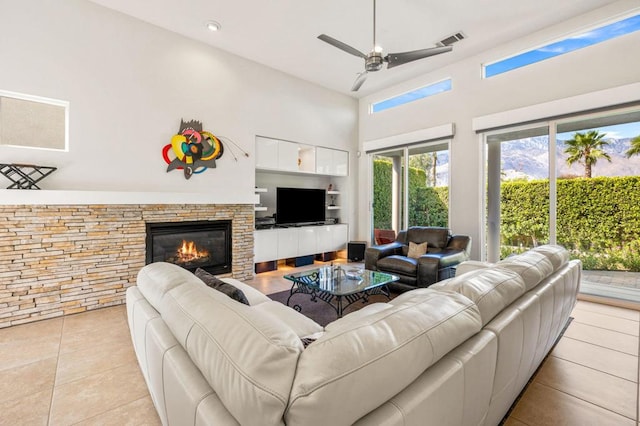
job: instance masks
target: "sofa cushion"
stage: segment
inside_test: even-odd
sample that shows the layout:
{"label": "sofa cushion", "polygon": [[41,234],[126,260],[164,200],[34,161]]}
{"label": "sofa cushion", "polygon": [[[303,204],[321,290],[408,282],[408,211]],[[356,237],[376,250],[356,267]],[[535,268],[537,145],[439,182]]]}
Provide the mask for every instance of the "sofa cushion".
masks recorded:
{"label": "sofa cushion", "polygon": [[356,311],[350,313],[330,323],[325,326],[325,331],[337,331],[342,328],[348,328],[361,322],[363,318],[369,317],[374,314],[387,310],[392,309],[393,305],[386,303],[371,303]]}
{"label": "sofa cushion", "polygon": [[525,284],[519,274],[510,270],[499,268],[491,268],[489,269],[481,269],[469,272],[463,275],[457,276],[444,282],[434,284],[430,288],[438,290],[454,291],[463,295],[476,303],[481,314],[483,327],[500,312],[514,301],[525,293]]}
{"label": "sofa cushion", "polygon": [[416,259],[425,254],[426,254],[427,250],[427,242],[419,244],[413,242],[409,242],[409,247],[408,251],[407,256]]}
{"label": "sofa cushion", "polygon": [[285,305],[282,303],[270,300],[270,301],[256,305],[254,309],[267,313],[280,320],[291,328],[295,332],[297,336],[301,337],[324,331],[323,327],[311,319],[307,317],[290,307]]}
{"label": "sofa cushion", "polygon": [[283,322],[269,314],[235,301],[223,294],[207,287],[196,277],[188,271],[178,266],[166,263],[155,263],[143,267],[138,276],[138,288],[160,314],[176,339],[185,350],[228,410],[240,424],[282,424],[299,356],[304,349],[298,336]]}
{"label": "sofa cushion", "polygon": [[200,279],[209,287],[218,291],[226,295],[232,299],[244,304],[249,305],[249,303],[243,291],[232,285],[219,279],[215,276],[204,270],[200,268],[197,268],[194,274]]}
{"label": "sofa cushion", "polygon": [[527,292],[535,287],[545,278],[553,272],[553,266],[546,256],[537,252],[530,250],[526,252],[515,256],[508,257],[495,265],[518,273],[524,281]]}
{"label": "sofa cushion", "polygon": [[417,260],[413,258],[396,255],[391,255],[378,260],[377,265],[378,269],[382,271],[403,275],[416,276],[417,272]]}
{"label": "sofa cushion", "polygon": [[473,270],[484,269],[493,267],[494,265],[493,263],[480,261],[471,260],[467,260],[462,262],[457,266],[455,275],[458,276]]}
{"label": "sofa cushion", "polygon": [[532,251],[542,254],[550,261],[553,267],[554,272],[569,261],[569,253],[564,247],[557,245],[544,245],[533,248]]}
{"label": "sofa cushion", "polygon": [[388,400],[411,383],[424,371],[452,349],[480,330],[481,318],[475,304],[465,297],[456,293],[431,291],[427,289],[420,296],[411,302],[404,303],[360,317],[359,321],[341,326],[337,321],[317,340],[306,348],[300,356],[285,420],[287,424],[313,425],[326,424],[351,424],[364,415]]}

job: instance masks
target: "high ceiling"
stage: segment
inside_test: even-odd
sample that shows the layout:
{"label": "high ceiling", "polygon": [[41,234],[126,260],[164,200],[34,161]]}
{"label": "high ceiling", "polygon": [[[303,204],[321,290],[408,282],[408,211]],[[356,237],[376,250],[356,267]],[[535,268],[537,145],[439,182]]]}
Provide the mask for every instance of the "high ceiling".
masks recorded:
{"label": "high ceiling", "polygon": [[[348,54],[317,39],[318,34],[325,33],[367,54],[373,47],[373,0],[90,0],[96,3],[265,65],[334,90],[357,97],[369,94],[498,45],[613,2],[614,0],[456,0],[437,1],[413,0],[377,0],[377,44],[383,47],[385,53],[394,53],[433,47],[436,42],[460,30],[468,37],[455,45],[452,52],[369,74],[368,79],[357,93],[349,91],[357,75],[364,69],[364,60]],[[204,22],[213,19],[222,25],[222,30],[217,32],[206,31]]]}

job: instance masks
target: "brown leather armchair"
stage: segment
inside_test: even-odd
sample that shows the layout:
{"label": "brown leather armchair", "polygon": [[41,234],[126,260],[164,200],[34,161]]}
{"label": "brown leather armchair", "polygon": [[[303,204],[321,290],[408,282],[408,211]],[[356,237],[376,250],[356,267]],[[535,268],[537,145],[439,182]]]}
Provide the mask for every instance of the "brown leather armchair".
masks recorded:
{"label": "brown leather armchair", "polygon": [[[427,287],[436,282],[454,276],[455,272],[455,266],[461,262],[470,259],[471,237],[462,235],[451,235],[449,228],[437,227],[421,227],[415,226],[399,232],[394,242],[387,244],[369,247],[365,252],[365,269],[391,273],[398,276],[400,280],[389,285],[391,289],[402,292],[421,287]],[[408,257],[409,241],[418,244],[427,242],[427,253],[417,258]]]}

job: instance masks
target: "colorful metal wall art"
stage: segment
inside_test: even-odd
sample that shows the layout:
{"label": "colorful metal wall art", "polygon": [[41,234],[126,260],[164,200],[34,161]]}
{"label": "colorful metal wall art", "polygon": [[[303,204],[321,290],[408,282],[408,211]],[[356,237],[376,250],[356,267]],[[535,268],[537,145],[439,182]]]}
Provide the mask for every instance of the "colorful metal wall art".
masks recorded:
{"label": "colorful metal wall art", "polygon": [[[224,147],[220,139],[210,132],[202,130],[202,123],[198,121],[194,120],[186,122],[181,120],[180,131],[171,138],[171,143],[165,145],[162,151],[163,158],[168,165],[167,173],[175,169],[183,170],[185,178],[188,179],[194,174],[198,174],[203,172],[209,168],[215,168],[217,159],[221,158],[224,152]],[[170,158],[170,151],[175,157],[172,161]]]}

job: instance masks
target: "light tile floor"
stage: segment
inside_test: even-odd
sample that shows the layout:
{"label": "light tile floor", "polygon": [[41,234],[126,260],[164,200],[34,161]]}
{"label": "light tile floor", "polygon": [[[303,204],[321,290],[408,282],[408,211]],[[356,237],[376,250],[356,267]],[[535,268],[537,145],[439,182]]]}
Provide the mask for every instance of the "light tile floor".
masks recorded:
{"label": "light tile floor", "polygon": [[[0,330],[0,425],[156,425],[160,424],[136,361],[129,335],[125,306],[117,306]],[[563,336],[514,407],[505,424],[509,426],[568,425],[638,425],[638,354],[640,327],[640,312],[580,300],[572,314],[574,318]],[[261,274],[248,283],[267,294],[289,289],[290,285],[281,275],[292,269],[286,267],[274,272]]]}

